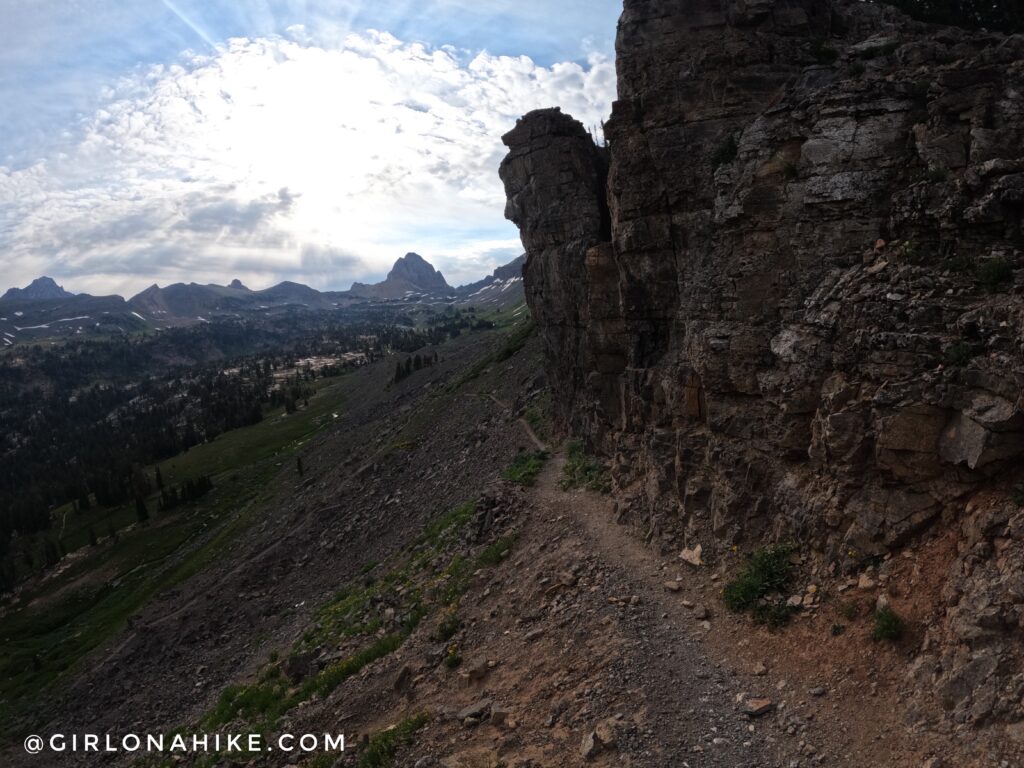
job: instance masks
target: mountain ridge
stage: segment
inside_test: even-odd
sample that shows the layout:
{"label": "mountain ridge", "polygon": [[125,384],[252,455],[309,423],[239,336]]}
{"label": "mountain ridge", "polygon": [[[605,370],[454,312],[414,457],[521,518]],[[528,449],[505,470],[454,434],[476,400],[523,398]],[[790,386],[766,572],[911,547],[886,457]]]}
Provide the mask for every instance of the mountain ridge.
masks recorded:
{"label": "mountain ridge", "polygon": [[[493,273],[479,281],[458,287],[451,286],[440,271],[418,254],[411,252],[396,260],[383,282],[371,284],[355,282],[348,291],[321,291],[294,281],[284,281],[264,289],[252,290],[236,278],[226,285],[177,282],[163,287],[156,283],[127,299],[116,295],[107,298],[123,300],[132,311],[163,317],[195,318],[205,313],[228,312],[288,305],[304,305],[314,308],[331,308],[343,303],[361,300],[397,301],[411,297],[453,300],[462,300],[499,280],[520,282],[525,255],[495,269]],[[11,288],[0,298],[0,302],[32,303],[84,297],[89,294],[75,294],[65,290],[49,277],[39,277],[25,288]]]}
{"label": "mountain ridge", "polygon": [[39,278],[26,288],[11,289],[0,301],[0,331],[4,347],[12,346],[17,340],[46,338],[56,335],[157,329],[211,321],[219,317],[236,318],[256,318],[284,312],[328,312],[377,303],[411,307],[415,305],[471,305],[488,309],[500,309],[521,303],[524,299],[522,271],[525,255],[499,267],[482,280],[455,288],[449,285],[442,274],[418,254],[410,253],[397,260],[384,281],[370,285],[355,283],[350,291],[321,291],[295,281],[285,281],[261,290],[251,290],[236,277],[227,285],[176,282],[162,287],[155,283],[126,300],[120,295],[96,296],[66,292],[50,278]]}
{"label": "mountain ridge", "polygon": [[73,298],[76,294],[67,291],[50,277],[42,276],[34,280],[24,288],[11,287],[0,297],[0,301],[25,300],[46,300],[68,298]]}

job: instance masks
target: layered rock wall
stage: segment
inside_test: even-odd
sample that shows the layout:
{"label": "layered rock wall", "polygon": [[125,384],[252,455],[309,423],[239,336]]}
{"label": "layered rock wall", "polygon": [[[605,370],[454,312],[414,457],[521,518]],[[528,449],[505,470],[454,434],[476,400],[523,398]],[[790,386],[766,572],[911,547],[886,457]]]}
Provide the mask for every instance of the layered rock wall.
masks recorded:
{"label": "layered rock wall", "polygon": [[877,4],[824,0],[626,0],[618,31],[618,97],[605,130],[609,148],[597,149],[578,123],[552,109],[529,114],[504,138],[511,151],[502,168],[511,219],[520,226],[527,253],[526,294],[546,344],[559,421],[612,460],[616,490],[652,538],[746,545],[771,537],[806,540],[837,570],[849,570],[910,540],[942,519],[955,523],[978,491],[1012,492],[1024,453],[1024,277],[1021,259],[1024,193],[1024,39],[922,25]]}
{"label": "layered rock wall", "polygon": [[577,394],[587,390],[587,374],[596,367],[598,356],[587,330],[604,311],[602,293],[617,284],[614,275],[608,275],[603,283],[587,276],[588,253],[611,236],[605,192],[607,180],[607,157],[579,123],[556,108],[534,111],[503,138],[510,149],[499,170],[507,193],[506,217],[518,225],[528,257],[523,270],[525,291],[534,318],[543,330],[550,361],[555,404],[562,426],[574,422]]}
{"label": "layered rock wall", "polygon": [[816,1],[697,2],[626,2],[618,37],[619,96],[606,130],[609,166],[578,123],[553,110],[528,114],[505,139],[512,150],[501,171],[509,192],[508,216],[520,225],[529,257],[526,269],[529,302],[547,341],[562,422],[614,456],[619,490],[640,495],[656,524],[671,517],[710,528],[729,543],[762,534],[765,527],[812,537],[831,552],[877,553],[902,541],[1005,469],[1024,452],[1022,307],[1017,290],[1024,182],[1021,40],[917,25],[878,5]]}

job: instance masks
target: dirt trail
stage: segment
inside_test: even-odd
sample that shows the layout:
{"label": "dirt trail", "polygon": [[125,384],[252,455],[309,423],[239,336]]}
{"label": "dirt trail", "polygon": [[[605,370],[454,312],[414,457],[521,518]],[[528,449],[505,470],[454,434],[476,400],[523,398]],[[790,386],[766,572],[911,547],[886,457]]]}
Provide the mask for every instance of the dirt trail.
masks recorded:
{"label": "dirt trail", "polygon": [[612,569],[630,599],[637,599],[642,609],[628,630],[634,651],[628,660],[630,685],[640,687],[646,699],[651,738],[668,766],[777,766],[779,759],[767,722],[748,719],[736,698],[744,692],[738,681],[704,652],[701,636],[707,632],[699,603],[688,601],[694,607],[686,607],[682,594],[669,591],[663,584],[669,578],[655,557],[625,528],[614,523],[612,500],[591,492],[564,492],[559,485],[565,460],[561,455],[548,462],[531,494],[541,514],[552,519],[562,516],[570,518],[574,532]]}
{"label": "dirt trail", "polygon": [[[519,425],[524,431],[527,436],[537,449],[543,451],[549,451],[550,447],[543,442],[536,434],[527,420],[521,417],[517,419]],[[488,394],[487,397],[500,407],[509,411],[511,407],[493,394]]]}
{"label": "dirt trail", "polygon": [[[560,485],[565,459],[557,454],[545,467],[530,495],[547,518],[569,517],[575,531],[607,566],[613,569],[645,608],[630,629],[636,654],[630,661],[648,703],[654,738],[665,752],[672,765],[750,767],[764,765],[916,766],[931,754],[942,754],[941,736],[908,729],[900,719],[896,685],[881,691],[869,679],[860,681],[852,668],[836,669],[839,662],[808,637],[809,628],[801,624],[773,634],[742,616],[726,615],[717,596],[722,586],[707,569],[696,570],[676,558],[665,558],[643,544],[636,531],[615,522],[613,501],[609,497],[586,491],[564,491]],[[742,701],[754,698],[772,699],[773,711],[762,718],[748,718]],[[808,661],[806,646],[809,641],[818,649],[816,661]]]}

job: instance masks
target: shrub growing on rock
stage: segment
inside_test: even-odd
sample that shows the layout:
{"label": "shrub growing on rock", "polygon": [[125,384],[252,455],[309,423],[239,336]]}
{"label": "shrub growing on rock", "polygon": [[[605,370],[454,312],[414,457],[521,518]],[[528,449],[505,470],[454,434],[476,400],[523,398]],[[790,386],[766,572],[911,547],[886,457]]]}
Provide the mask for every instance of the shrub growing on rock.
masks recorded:
{"label": "shrub growing on rock", "polygon": [[874,617],[875,625],[871,636],[875,640],[886,640],[895,641],[901,638],[905,630],[905,626],[901,618],[893,611],[891,607],[886,606],[876,610]]}
{"label": "shrub growing on rock", "polygon": [[[736,578],[729,582],[723,590],[723,599],[727,607],[734,612],[750,612],[758,622],[775,627],[787,622],[792,611],[782,600],[790,582],[792,566],[790,560],[794,546],[786,544],[761,548],[752,553]],[[777,596],[775,600],[768,599],[773,593]]]}

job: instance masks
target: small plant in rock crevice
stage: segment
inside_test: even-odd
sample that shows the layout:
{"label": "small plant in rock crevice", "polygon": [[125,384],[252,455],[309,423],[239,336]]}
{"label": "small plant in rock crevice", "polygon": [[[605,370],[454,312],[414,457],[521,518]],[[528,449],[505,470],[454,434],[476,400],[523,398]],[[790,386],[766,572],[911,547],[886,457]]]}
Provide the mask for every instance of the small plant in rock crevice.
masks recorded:
{"label": "small plant in rock crevice", "polygon": [[812,48],[812,54],[818,63],[827,64],[832,64],[838,59],[839,55],[838,51],[822,42],[817,42]]}
{"label": "small plant in rock crevice", "polygon": [[444,615],[438,625],[435,635],[436,639],[442,642],[446,642],[452,638],[461,628],[463,624],[462,620],[454,610],[450,609]]}
{"label": "small plant in rock crevice", "polygon": [[976,263],[974,259],[966,254],[957,252],[948,254],[943,259],[941,263],[943,268],[960,275],[973,275],[976,269]]}
{"label": "small plant in rock crevice", "polygon": [[387,768],[392,765],[398,749],[410,743],[416,732],[429,722],[430,716],[426,713],[420,713],[407,718],[395,726],[370,737],[359,757],[356,768]]}
{"label": "small plant in rock crevice", "polygon": [[607,470],[601,462],[595,458],[586,454],[582,442],[574,441],[568,444],[566,454],[567,458],[563,470],[562,488],[566,490],[581,488],[603,493],[610,493],[611,485]]}
{"label": "small plant in rock crevice", "polygon": [[548,453],[544,451],[529,452],[523,451],[517,455],[509,466],[502,474],[505,479],[518,485],[533,486],[548,457]]}
{"label": "small plant in rock crevice", "polygon": [[454,669],[461,665],[463,661],[463,659],[459,651],[458,645],[453,644],[448,647],[444,660],[445,666],[450,669]]}
{"label": "small plant in rock crevice", "polygon": [[552,435],[551,418],[551,412],[552,406],[550,394],[546,392],[525,409],[523,417],[540,440],[545,442],[549,441]]}
{"label": "small plant in rock crevice", "polygon": [[903,636],[905,629],[904,623],[891,607],[885,606],[875,611],[874,618],[874,628],[872,634],[872,638],[877,641],[884,640],[897,641]]}
{"label": "small plant in rock crevice", "polygon": [[922,245],[912,240],[905,240],[896,252],[899,259],[904,262],[915,265],[923,265],[928,262],[930,255],[930,248]]}
{"label": "small plant in rock crevice", "polygon": [[984,261],[977,265],[975,272],[976,280],[983,286],[993,288],[1013,280],[1013,267],[1009,260],[1003,257],[995,257]]}
{"label": "small plant in rock crevice", "polygon": [[738,154],[738,145],[734,136],[730,133],[716,148],[711,157],[711,165],[713,170],[723,165],[727,165],[735,160]]}
{"label": "small plant in rock crevice", "polygon": [[498,565],[508,557],[514,544],[514,539],[510,536],[503,536],[488,546],[477,556],[477,565],[484,567],[494,566]]}
{"label": "small plant in rock crevice", "polygon": [[[790,560],[795,548],[790,543],[761,548],[752,553],[736,577],[726,585],[723,591],[723,601],[732,612],[750,612],[756,621],[775,627],[785,624],[794,610],[785,604],[783,597],[790,583],[792,567]],[[777,596],[774,600],[769,598],[773,595]]]}
{"label": "small plant in rock crevice", "polygon": [[950,346],[945,353],[945,361],[947,365],[957,367],[963,367],[969,364],[970,362],[977,354],[974,346],[966,342],[959,342]]}

